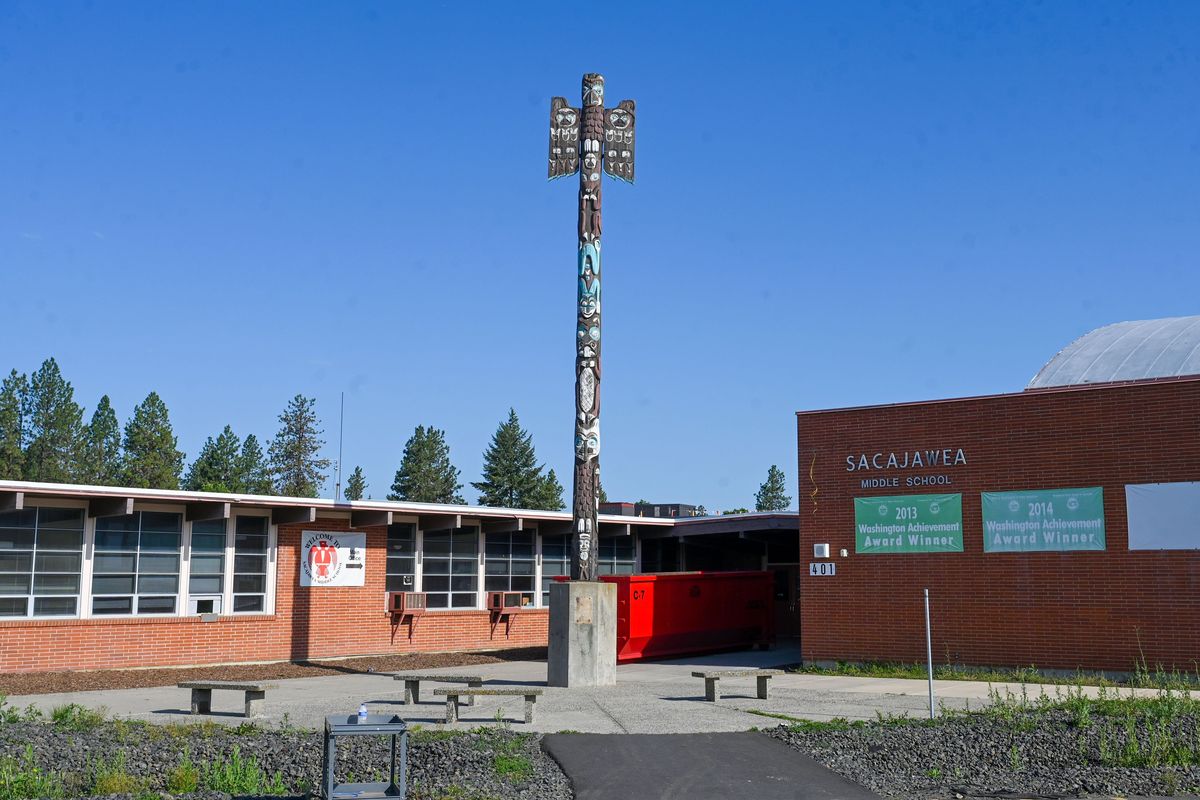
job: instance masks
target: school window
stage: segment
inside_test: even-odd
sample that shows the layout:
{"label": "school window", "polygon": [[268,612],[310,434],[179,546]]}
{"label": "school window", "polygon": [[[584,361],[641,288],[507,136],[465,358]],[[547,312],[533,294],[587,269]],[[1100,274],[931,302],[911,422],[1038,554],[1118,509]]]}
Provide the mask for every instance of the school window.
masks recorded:
{"label": "school window", "polygon": [[534,534],[531,530],[511,533],[490,533],[486,535],[485,550],[485,591],[521,592],[521,605],[533,606],[535,589]]}
{"label": "school window", "polygon": [[387,532],[386,591],[391,592],[405,592],[414,590],[416,536],[415,525],[408,523],[398,523],[388,526]]}
{"label": "school window", "polygon": [[73,616],[78,613],[83,537],[83,509],[43,508],[30,508],[0,514],[0,618],[38,616]]}
{"label": "school window", "polygon": [[423,533],[423,591],[427,593],[428,608],[477,608],[478,574],[478,529],[473,527],[427,532]]}
{"label": "school window", "polygon": [[178,604],[182,527],[182,515],[177,513],[140,511],[126,516],[98,518],[96,522],[95,547],[92,583],[92,615],[147,615],[176,613]]}
{"label": "school window", "polygon": [[266,607],[267,558],[269,521],[267,517],[253,516],[238,516],[235,521],[233,587],[233,613],[265,612]]}
{"label": "school window", "polygon": [[618,536],[599,540],[599,545],[597,575],[616,575],[633,574],[635,562],[635,546],[632,536]]}
{"label": "school window", "polygon": [[225,580],[226,520],[212,520],[192,523],[189,569],[189,613],[221,613]]}
{"label": "school window", "polygon": [[570,561],[571,535],[563,535],[547,535],[542,537],[542,578],[541,585],[543,607],[549,607],[549,586],[553,583],[556,576],[570,576]]}

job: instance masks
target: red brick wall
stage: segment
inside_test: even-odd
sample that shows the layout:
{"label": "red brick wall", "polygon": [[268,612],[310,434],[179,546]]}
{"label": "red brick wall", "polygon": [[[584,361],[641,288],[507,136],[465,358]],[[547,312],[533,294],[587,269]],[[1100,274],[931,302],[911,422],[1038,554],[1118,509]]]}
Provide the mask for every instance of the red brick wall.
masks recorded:
{"label": "red brick wall", "polygon": [[547,645],[547,611],[526,611],[515,619],[507,636],[502,622],[493,636],[488,611],[429,612],[417,621],[409,639],[409,622],[396,626],[384,611],[386,527],[368,528],[365,587],[300,588],[297,560],[301,530],[349,530],[344,521],[320,520],[310,525],[279,526],[275,614],[218,618],[215,622],[201,622],[199,617],[0,622],[0,672],[191,665],[387,654],[417,651],[466,651]]}
{"label": "red brick wall", "polygon": [[[798,439],[801,558],[808,561],[814,543],[829,542],[838,571],[835,577],[801,579],[802,650],[805,660],[925,660],[922,589],[930,588],[934,660],[976,665],[1035,665],[1040,668],[1133,670],[1136,660],[1193,671],[1200,656],[1200,551],[1129,552],[1124,484],[1200,480],[1200,379],[1176,380],[1029,392],[1001,396],[798,414]],[[983,553],[980,491],[1103,486],[1107,550],[1103,552],[1045,553]],[[855,554],[854,496],[961,492],[965,552],[939,554]],[[847,454],[963,447],[968,464],[949,468],[847,472]],[[948,474],[954,482],[948,487],[905,488],[906,474]],[[901,476],[901,488],[862,489],[863,477]]]}

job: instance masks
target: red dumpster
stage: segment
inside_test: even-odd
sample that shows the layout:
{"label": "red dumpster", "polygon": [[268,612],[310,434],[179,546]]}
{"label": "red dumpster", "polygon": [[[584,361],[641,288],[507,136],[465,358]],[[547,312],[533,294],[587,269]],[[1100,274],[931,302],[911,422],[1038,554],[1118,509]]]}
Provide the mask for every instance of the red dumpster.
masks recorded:
{"label": "red dumpster", "polygon": [[767,572],[690,572],[602,576],[602,580],[617,584],[617,658],[619,663],[655,658],[692,654],[755,646],[765,647],[774,641],[773,576]]}

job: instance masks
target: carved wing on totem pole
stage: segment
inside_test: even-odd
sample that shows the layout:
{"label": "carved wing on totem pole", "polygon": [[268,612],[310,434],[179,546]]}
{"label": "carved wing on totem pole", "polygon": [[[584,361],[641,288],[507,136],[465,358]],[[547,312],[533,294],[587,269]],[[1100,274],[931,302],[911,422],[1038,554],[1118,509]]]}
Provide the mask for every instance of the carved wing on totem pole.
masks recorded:
{"label": "carved wing on totem pole", "polygon": [[636,113],[634,100],[623,100],[614,108],[607,109],[605,113],[604,128],[603,162],[605,172],[613,177],[630,183],[634,183],[634,157]]}
{"label": "carved wing on totem pole", "polygon": [[552,179],[575,174],[578,170],[579,158],[579,135],[581,114],[579,110],[570,106],[564,97],[553,97],[551,104],[548,179]]}

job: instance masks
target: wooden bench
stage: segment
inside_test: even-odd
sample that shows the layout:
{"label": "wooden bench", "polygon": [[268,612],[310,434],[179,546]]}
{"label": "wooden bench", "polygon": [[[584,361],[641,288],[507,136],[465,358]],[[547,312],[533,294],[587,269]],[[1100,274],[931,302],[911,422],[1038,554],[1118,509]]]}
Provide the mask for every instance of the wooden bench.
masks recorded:
{"label": "wooden bench", "polygon": [[198,681],[177,683],[178,688],[191,689],[191,714],[206,714],[211,713],[212,690],[225,690],[244,691],[245,705],[244,716],[249,717],[261,716],[264,709],[266,690],[276,688],[271,684],[231,681]]}
{"label": "wooden bench", "polygon": [[434,695],[447,697],[445,723],[450,724],[458,721],[458,709],[460,698],[464,697],[489,696],[523,696],[525,701],[525,708],[524,721],[531,724],[534,720],[534,705],[537,697],[543,694],[544,689],[533,687],[497,687],[493,688],[468,688],[464,689],[444,688],[434,689]]}
{"label": "wooden bench", "polygon": [[767,692],[768,682],[772,676],[784,674],[784,670],[772,669],[730,669],[728,670],[716,670],[696,671],[692,672],[692,677],[699,677],[705,679],[705,700],[715,702],[720,700],[720,692],[718,683],[721,678],[740,677],[757,677],[757,698],[762,699],[767,699]]}
{"label": "wooden bench", "polygon": [[[409,705],[419,703],[419,686],[421,681],[451,683],[464,683],[470,688],[480,688],[485,680],[481,676],[473,675],[444,675],[432,673],[421,673],[394,674],[394,680],[403,680],[405,684],[405,695],[404,702]],[[473,705],[473,698],[469,698],[462,704],[467,705]]]}

